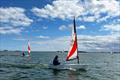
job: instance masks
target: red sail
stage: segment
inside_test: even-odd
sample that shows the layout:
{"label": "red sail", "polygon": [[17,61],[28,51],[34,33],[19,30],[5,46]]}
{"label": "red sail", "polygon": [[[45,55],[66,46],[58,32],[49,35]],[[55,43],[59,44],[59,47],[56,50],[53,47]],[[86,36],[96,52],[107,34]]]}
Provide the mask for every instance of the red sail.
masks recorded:
{"label": "red sail", "polygon": [[66,60],[66,61],[77,58],[77,41],[76,34],[74,34],[74,39],[71,47],[69,52],[68,53]]}

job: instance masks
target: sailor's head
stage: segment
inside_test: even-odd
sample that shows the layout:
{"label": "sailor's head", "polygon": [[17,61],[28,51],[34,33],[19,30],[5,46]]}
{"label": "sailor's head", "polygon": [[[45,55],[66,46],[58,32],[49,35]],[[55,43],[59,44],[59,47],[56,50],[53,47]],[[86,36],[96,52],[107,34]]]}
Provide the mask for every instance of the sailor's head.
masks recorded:
{"label": "sailor's head", "polygon": [[58,58],[58,55],[56,55],[55,58]]}

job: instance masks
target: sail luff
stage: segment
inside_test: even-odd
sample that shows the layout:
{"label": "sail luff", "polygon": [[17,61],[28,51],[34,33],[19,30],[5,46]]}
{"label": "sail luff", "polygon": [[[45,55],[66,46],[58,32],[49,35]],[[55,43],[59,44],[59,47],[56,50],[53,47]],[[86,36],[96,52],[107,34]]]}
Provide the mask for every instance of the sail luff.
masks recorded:
{"label": "sail luff", "polygon": [[74,18],[74,30],[76,42],[77,50],[77,62],[79,65],[79,58],[78,53],[78,49],[77,36],[76,27],[75,16]]}
{"label": "sail luff", "polygon": [[76,44],[77,48],[77,62],[79,65],[79,59],[78,52],[78,48],[77,37],[76,27],[75,16],[74,19],[74,31],[76,35],[75,39],[76,37],[76,42],[77,46]]}

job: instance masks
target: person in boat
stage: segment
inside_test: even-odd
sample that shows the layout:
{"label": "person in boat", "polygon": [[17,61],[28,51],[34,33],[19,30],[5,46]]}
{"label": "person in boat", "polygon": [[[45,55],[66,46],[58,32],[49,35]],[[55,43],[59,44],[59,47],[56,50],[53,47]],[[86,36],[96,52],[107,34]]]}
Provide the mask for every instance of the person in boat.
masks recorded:
{"label": "person in boat", "polygon": [[25,53],[23,51],[22,56],[25,56]]}
{"label": "person in boat", "polygon": [[58,59],[58,56],[56,55],[53,61],[53,65],[60,65],[60,63]]}

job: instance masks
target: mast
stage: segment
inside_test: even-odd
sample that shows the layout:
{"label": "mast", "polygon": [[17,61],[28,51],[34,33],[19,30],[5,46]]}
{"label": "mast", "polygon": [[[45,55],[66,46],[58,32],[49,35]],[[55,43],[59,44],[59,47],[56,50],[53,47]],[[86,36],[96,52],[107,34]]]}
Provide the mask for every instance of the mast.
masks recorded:
{"label": "mast", "polygon": [[76,36],[75,37],[77,45],[77,62],[79,65],[79,60],[78,51],[78,47],[77,36],[76,27],[75,16],[73,21],[74,25],[74,32]]}

